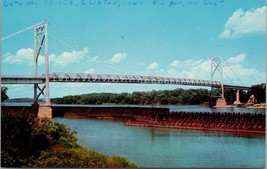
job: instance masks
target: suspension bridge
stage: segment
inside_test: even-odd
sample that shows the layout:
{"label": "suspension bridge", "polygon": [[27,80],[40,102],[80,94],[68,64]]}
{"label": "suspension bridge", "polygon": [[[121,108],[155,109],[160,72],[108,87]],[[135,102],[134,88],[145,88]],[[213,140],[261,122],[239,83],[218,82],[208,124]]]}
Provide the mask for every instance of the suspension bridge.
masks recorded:
{"label": "suspension bridge", "polygon": [[[224,84],[222,78],[223,71],[222,68],[222,58],[220,57],[213,58],[211,61],[211,80],[194,79],[186,78],[180,78],[166,77],[154,76],[132,75],[125,75],[103,74],[79,73],[50,73],[49,70],[48,42],[48,23],[49,22],[45,21],[26,28],[15,33],[7,36],[1,39],[3,41],[13,37],[26,31],[34,28],[34,54],[33,58],[34,64],[34,71],[33,75],[1,75],[1,84],[32,84],[34,87],[34,103],[38,104],[38,100],[41,95],[43,95],[45,99],[45,104],[39,106],[41,116],[46,116],[51,117],[51,107],[49,91],[49,84],[52,83],[111,83],[144,84],[159,84],[201,86],[211,87],[213,92],[215,89],[219,89],[219,97],[218,94],[218,90],[214,92],[211,97],[215,97],[216,93],[219,100],[217,104],[222,106],[226,105],[224,97],[224,89],[236,89],[238,93],[240,89],[241,90],[249,90],[251,87],[244,86]],[[45,58],[45,73],[41,75],[38,75],[38,59],[40,56],[42,52]],[[221,77],[220,81],[213,80],[215,72],[219,72]],[[57,40],[65,43],[58,39]],[[50,34],[52,37],[54,36]]]}

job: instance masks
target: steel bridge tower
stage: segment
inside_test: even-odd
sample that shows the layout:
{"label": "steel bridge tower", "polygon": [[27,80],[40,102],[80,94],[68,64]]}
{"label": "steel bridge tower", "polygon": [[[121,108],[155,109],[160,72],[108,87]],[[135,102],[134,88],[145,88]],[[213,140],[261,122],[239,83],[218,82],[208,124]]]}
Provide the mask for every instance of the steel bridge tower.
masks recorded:
{"label": "steel bridge tower", "polygon": [[[34,26],[34,77],[37,78],[38,76],[38,60],[42,52],[45,58],[45,82],[42,88],[41,86],[40,88],[39,84],[34,84],[34,105],[38,105],[39,107],[38,117],[47,117],[52,118],[52,111],[49,93],[49,65],[48,46],[48,22],[45,20],[42,24]],[[38,99],[42,94],[45,98],[45,104],[38,104]]]}
{"label": "steel bridge tower", "polygon": [[[38,103],[38,99],[42,94],[45,98],[45,103],[49,104],[50,103],[49,90],[49,66],[48,47],[48,22],[46,21],[42,24],[37,26],[36,24],[34,27],[34,77],[38,78],[38,59],[40,55],[42,52],[45,58],[45,84],[41,89],[40,86],[38,84],[34,84],[34,103]],[[45,89],[45,94],[44,92]]]}
{"label": "steel bridge tower", "polygon": [[223,76],[223,72],[222,61],[222,57],[213,57],[211,61],[211,81],[215,80],[214,79],[215,73],[218,72],[220,76],[221,90],[221,91],[217,89],[217,91],[213,86],[211,89],[211,99],[217,98],[216,103],[216,107],[225,107],[226,105],[225,99],[224,97],[224,93]]}

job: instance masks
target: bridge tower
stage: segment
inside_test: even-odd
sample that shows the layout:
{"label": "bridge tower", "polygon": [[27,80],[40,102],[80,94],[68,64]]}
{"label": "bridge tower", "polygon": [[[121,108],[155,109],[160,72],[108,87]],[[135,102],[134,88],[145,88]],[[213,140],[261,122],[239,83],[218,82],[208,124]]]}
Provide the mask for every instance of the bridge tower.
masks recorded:
{"label": "bridge tower", "polygon": [[216,99],[216,103],[215,107],[224,107],[226,106],[226,102],[224,97],[224,93],[223,76],[223,72],[222,61],[222,57],[213,57],[211,61],[211,81],[213,81],[216,72],[218,72],[219,73],[221,86],[221,91],[212,87],[211,90],[211,98],[212,100]]}
{"label": "bridge tower", "polygon": [[[48,22],[45,20],[42,24],[34,26],[34,77],[38,77],[38,59],[40,56],[42,52],[45,58],[45,82],[43,86],[41,88],[39,84],[34,84],[34,105],[35,105],[39,106],[38,117],[45,117],[52,118],[52,111],[50,99],[49,94],[49,67],[48,46]],[[42,94],[45,98],[45,104],[38,104],[38,99]]]}

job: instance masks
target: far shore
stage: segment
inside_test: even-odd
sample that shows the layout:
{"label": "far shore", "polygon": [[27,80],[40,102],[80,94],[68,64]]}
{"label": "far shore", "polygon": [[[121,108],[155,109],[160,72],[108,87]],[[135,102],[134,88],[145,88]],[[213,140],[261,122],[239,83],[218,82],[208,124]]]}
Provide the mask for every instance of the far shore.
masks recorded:
{"label": "far shore", "polygon": [[[266,103],[258,103],[260,104],[254,103],[256,104],[250,103],[243,103],[236,105],[232,104],[228,104],[224,107],[229,108],[233,108],[237,107],[244,108],[261,109],[265,109],[266,107]],[[32,101],[28,102],[27,101],[25,102],[21,100],[17,100],[15,101],[11,99],[4,102],[7,103],[32,103]],[[168,104],[168,106],[188,106],[192,105],[192,106],[196,104],[175,104],[177,105]],[[152,104],[141,104],[137,106],[165,106],[165,105],[156,104],[150,105]],[[119,105],[121,104],[110,103],[107,103],[103,104],[93,104],[96,105]],[[209,106],[209,103],[207,102],[205,102],[201,104],[197,104],[197,105],[202,106]]]}
{"label": "far shore", "polygon": [[265,109],[266,107],[266,103],[253,104],[243,103],[245,104],[235,105],[227,105],[228,108],[228,106],[231,107],[237,107],[248,108],[252,108],[256,109],[260,108],[261,109]]}

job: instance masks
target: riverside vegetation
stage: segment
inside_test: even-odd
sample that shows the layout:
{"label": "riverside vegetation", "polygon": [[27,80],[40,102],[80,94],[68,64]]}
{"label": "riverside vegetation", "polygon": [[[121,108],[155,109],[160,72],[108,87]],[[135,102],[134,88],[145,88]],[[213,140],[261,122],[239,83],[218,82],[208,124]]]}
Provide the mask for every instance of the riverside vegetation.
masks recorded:
{"label": "riverside vegetation", "polygon": [[[179,88],[174,90],[164,90],[144,92],[122,93],[121,94],[109,93],[96,93],[77,95],[70,96],[66,96],[61,98],[55,98],[50,100],[56,104],[132,104],[149,105],[153,104],[158,105],[163,105],[170,104],[174,105],[179,104],[187,104],[191,105],[196,104],[201,104],[205,102],[210,102],[210,91],[205,89],[189,89],[187,90]],[[266,83],[251,86],[251,90],[247,92],[240,90],[240,102],[247,102],[251,94],[254,94],[256,102],[261,103],[265,102],[265,93]],[[235,91],[231,90],[225,90],[225,97],[227,102],[233,102],[235,99]]]}
{"label": "riverside vegetation", "polygon": [[22,111],[18,117],[5,112],[2,115],[2,125],[1,129],[2,135],[1,142],[1,167],[40,167],[44,168],[49,167],[58,167],[62,168],[64,167],[87,168],[91,167],[96,168],[124,168],[128,167],[131,168],[138,167],[138,165],[130,161],[126,157],[120,156],[109,156],[89,149],[82,146],[77,143],[76,133],[65,126],[65,125],[57,123],[53,123],[48,119],[43,119],[39,121],[34,120],[28,111]]}
{"label": "riverside vegetation", "polygon": [[[5,111],[4,107],[2,104],[1,127],[1,167],[40,167],[44,168],[49,167],[72,168],[70,167],[79,168],[135,168],[139,166],[135,163],[130,161],[124,156],[109,156],[89,149],[78,144],[76,134],[76,132],[72,131],[63,124],[55,123],[48,119],[41,119],[37,120],[36,117],[37,112],[33,107],[30,111],[25,109],[15,115]],[[8,98],[6,95],[6,89],[1,89],[2,93],[1,97],[2,101]]]}

